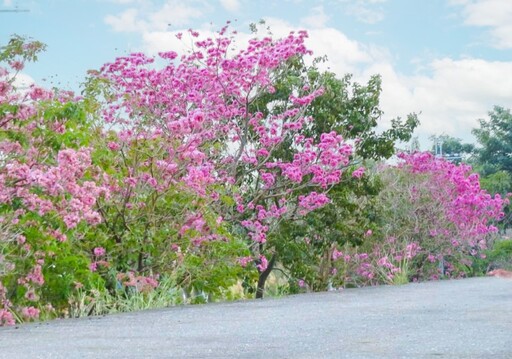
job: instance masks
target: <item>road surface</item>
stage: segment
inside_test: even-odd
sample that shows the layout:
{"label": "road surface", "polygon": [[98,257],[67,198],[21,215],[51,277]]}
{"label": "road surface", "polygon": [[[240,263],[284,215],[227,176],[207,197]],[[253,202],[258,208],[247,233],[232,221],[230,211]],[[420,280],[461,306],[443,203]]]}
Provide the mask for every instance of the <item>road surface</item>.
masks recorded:
{"label": "road surface", "polygon": [[335,292],[297,295],[283,298],[188,306],[91,318],[75,319],[20,325],[16,328],[0,328],[0,358],[316,358],[512,358],[512,280],[490,277],[344,290]]}

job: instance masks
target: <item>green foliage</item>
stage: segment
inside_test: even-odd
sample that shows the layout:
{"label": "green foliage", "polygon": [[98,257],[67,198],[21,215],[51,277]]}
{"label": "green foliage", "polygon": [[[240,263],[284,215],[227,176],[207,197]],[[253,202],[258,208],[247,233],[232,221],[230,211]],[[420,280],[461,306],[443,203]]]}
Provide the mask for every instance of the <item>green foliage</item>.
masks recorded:
{"label": "green foliage", "polygon": [[[474,159],[474,164],[475,170],[479,172],[481,176],[481,186],[493,194],[498,193],[506,197],[512,190],[512,115],[510,110],[496,105],[493,110],[489,112],[489,120],[479,119],[479,128],[473,129],[473,132],[480,146],[475,151],[476,155]],[[512,215],[510,211],[510,206],[505,207],[505,219],[498,224],[500,228],[504,229],[509,227],[512,220]]]}
{"label": "green foliage", "polygon": [[52,243],[47,250],[54,254],[52,258],[47,258],[43,272],[45,279],[45,284],[41,292],[44,302],[52,303],[53,307],[58,310],[63,310],[69,306],[69,299],[76,291],[78,286],[84,290],[91,290],[95,287],[105,283],[98,273],[91,272],[89,268],[90,260],[89,256],[85,253],[77,253],[75,248],[70,243],[58,244]]}
{"label": "green foliage", "polygon": [[168,307],[184,303],[182,293],[178,288],[175,277],[161,277],[158,287],[155,290],[147,292],[135,291],[125,291],[120,288],[113,292],[106,291],[100,282],[95,288],[89,290],[77,289],[69,298],[69,308],[68,317],[76,318],[93,315],[95,316],[122,312],[128,312],[140,310],[153,309]]}
{"label": "green foliage", "polygon": [[487,253],[486,261],[487,261],[489,269],[493,269],[500,268],[510,270],[512,269],[512,239],[502,239],[495,242],[493,247]]}
{"label": "green foliage", "polygon": [[481,178],[481,184],[482,188],[486,189],[490,193],[498,193],[504,196],[509,192],[512,187],[512,177],[510,173],[502,170],[497,172],[493,173]]}
{"label": "green foliage", "polygon": [[[328,284],[331,280],[332,258],[333,249],[342,247],[347,244],[360,246],[367,231],[370,230],[378,232],[375,222],[379,216],[376,204],[376,197],[381,187],[379,177],[370,172],[363,178],[358,180],[350,178],[350,172],[347,171],[344,186],[335,186],[330,193],[332,200],[330,204],[307,215],[303,220],[282,225],[282,230],[278,235],[285,236],[286,242],[282,240],[276,241],[275,245],[280,254],[279,259],[293,278],[305,280],[310,289],[315,291],[327,289]],[[343,283],[332,283],[338,285]],[[269,241],[273,241],[274,237]]]}
{"label": "green foliage", "polygon": [[481,147],[477,151],[477,157],[478,161],[483,167],[483,174],[486,175],[502,170],[512,173],[512,115],[510,110],[496,105],[493,110],[489,112],[489,120],[479,119],[479,127],[472,131]]}

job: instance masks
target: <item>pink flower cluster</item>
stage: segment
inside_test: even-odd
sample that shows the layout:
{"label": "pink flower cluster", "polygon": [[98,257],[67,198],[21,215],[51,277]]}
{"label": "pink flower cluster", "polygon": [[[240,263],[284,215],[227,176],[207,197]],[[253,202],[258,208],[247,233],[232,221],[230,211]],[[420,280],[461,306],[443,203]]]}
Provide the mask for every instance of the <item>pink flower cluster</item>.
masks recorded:
{"label": "pink flower cluster", "polygon": [[412,174],[428,174],[431,179],[428,191],[435,200],[442,203],[444,212],[449,221],[456,226],[459,240],[473,247],[477,247],[481,250],[486,248],[486,234],[494,233],[498,230],[491,222],[504,218],[503,206],[508,203],[508,199],[503,199],[498,193],[493,197],[480,187],[478,174],[471,172],[471,167],[465,164],[457,165],[442,159],[435,158],[431,153],[415,153],[413,154],[403,154],[399,156],[403,161],[402,168]]}
{"label": "pink flower cluster", "polygon": [[158,287],[158,280],[153,277],[142,276],[140,275],[136,276],[133,272],[126,273],[119,273],[116,278],[121,282],[123,286],[129,287],[133,287],[139,292],[145,293],[149,292]]}

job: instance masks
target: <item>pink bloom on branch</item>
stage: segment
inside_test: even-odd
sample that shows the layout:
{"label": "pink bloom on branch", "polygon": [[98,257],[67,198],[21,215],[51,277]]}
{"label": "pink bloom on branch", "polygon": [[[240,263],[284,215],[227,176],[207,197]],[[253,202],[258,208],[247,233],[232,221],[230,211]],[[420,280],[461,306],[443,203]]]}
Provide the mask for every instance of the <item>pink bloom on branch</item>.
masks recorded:
{"label": "pink bloom on branch", "polygon": [[11,312],[7,309],[0,309],[0,327],[3,326],[11,326],[15,325],[15,321],[14,317]]}
{"label": "pink bloom on branch", "polygon": [[66,234],[63,233],[58,230],[55,230],[53,233],[54,237],[60,242],[62,243],[67,241],[67,237]]}
{"label": "pink bloom on branch", "polygon": [[352,173],[352,177],[355,178],[360,179],[364,175],[365,169],[364,167],[361,167],[359,168],[353,172]]}
{"label": "pink bloom on branch", "polygon": [[105,255],[106,252],[104,248],[102,247],[97,247],[95,248],[94,248],[93,252],[95,256],[101,256]]}
{"label": "pink bloom on branch", "polygon": [[322,207],[328,203],[330,202],[330,200],[327,196],[327,195],[323,193],[311,192],[309,195],[305,196],[301,195],[298,199],[299,199],[299,206],[307,210],[308,211],[312,211],[315,209]]}
{"label": "pink bloom on branch", "polygon": [[25,243],[26,241],[26,237],[23,235],[18,235],[17,239],[17,243],[21,245]]}
{"label": "pink bloom on branch", "polygon": [[159,52],[158,54],[161,58],[169,60],[174,60],[179,55],[175,52],[173,51],[169,51],[167,52]]}
{"label": "pink bloom on branch", "polygon": [[70,229],[75,228],[80,221],[80,217],[76,214],[72,213],[74,214],[69,214],[64,217],[63,219],[68,229]]}
{"label": "pink bloom on branch", "polygon": [[335,248],[332,254],[332,260],[336,261],[339,258],[343,256],[343,252],[339,251],[336,249]]}
{"label": "pink bloom on branch", "polygon": [[30,289],[26,292],[25,297],[26,299],[30,301],[37,301],[39,298],[36,294],[34,290],[32,289]]}
{"label": "pink bloom on branch", "polygon": [[259,261],[260,262],[257,266],[257,268],[260,272],[264,272],[267,269],[268,265],[268,261],[265,256],[261,255],[260,254]]}
{"label": "pink bloom on branch", "polygon": [[0,81],[0,96],[6,96],[9,91],[11,87],[9,83],[5,81]]}
{"label": "pink bloom on branch", "polygon": [[386,256],[381,258],[377,261],[377,264],[380,266],[387,266],[389,263],[388,257]]}
{"label": "pink bloom on branch", "polygon": [[120,144],[119,144],[116,142],[109,142],[107,145],[107,146],[110,150],[115,151],[119,150],[121,148]]}
{"label": "pink bloom on branch", "polygon": [[44,283],[44,279],[42,271],[42,267],[41,264],[36,264],[33,268],[31,272],[26,276],[26,280],[35,284],[39,285],[43,285]]}
{"label": "pink bloom on branch", "polygon": [[265,187],[270,188],[275,182],[275,178],[273,174],[271,173],[265,172],[267,173],[261,173],[261,177],[264,183],[265,183]]}
{"label": "pink bloom on branch", "polygon": [[356,254],[356,258],[360,260],[365,260],[369,258],[369,255],[366,253],[361,253],[357,255]]}
{"label": "pink bloom on branch", "polygon": [[12,67],[11,68],[17,71],[19,71],[23,70],[24,66],[24,64],[20,61],[13,61],[8,64]]}
{"label": "pink bloom on branch", "polygon": [[39,309],[36,308],[32,306],[28,307],[24,307],[22,310],[22,314],[24,318],[29,319],[35,319],[39,318],[40,313]]}
{"label": "pink bloom on branch", "polygon": [[269,154],[268,150],[263,148],[261,149],[260,149],[256,152],[256,156],[261,157],[267,157]]}
{"label": "pink bloom on branch", "polygon": [[253,261],[253,258],[250,256],[246,256],[248,257],[243,257],[238,259],[239,264],[243,267],[245,268],[249,263]]}
{"label": "pink bloom on branch", "polygon": [[32,85],[29,95],[32,100],[47,100],[51,98],[53,94],[51,92],[39,87],[33,86]]}

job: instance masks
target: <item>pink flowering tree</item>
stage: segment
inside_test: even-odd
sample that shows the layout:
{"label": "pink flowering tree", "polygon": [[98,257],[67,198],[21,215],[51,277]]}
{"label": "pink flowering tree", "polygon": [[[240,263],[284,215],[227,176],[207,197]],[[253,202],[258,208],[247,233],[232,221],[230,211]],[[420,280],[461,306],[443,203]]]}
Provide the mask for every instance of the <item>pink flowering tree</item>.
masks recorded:
{"label": "pink flowering tree", "polygon": [[[376,199],[381,187],[379,179],[372,169],[374,163],[392,156],[395,150],[395,141],[408,141],[418,122],[416,115],[410,113],[405,120],[398,118],[393,120],[389,129],[382,131],[375,131],[383,112],[380,108],[381,80],[379,76],[373,76],[365,85],[352,82],[350,74],[340,78],[333,73],[320,71],[318,64],[319,58],[309,66],[301,59],[296,59],[287,76],[279,76],[275,93],[262,96],[257,102],[258,108],[268,108],[268,112],[281,110],[275,106],[267,106],[280,98],[285,98],[301,87],[317,88],[322,87],[324,91],[307,107],[305,114],[315,119],[303,129],[305,136],[320,139],[323,133],[334,131],[342,135],[344,139],[353,145],[354,149],[350,166],[343,171],[340,181],[329,189],[330,203],[294,221],[284,221],[280,223],[278,234],[270,238],[271,244],[278,248],[280,266],[285,268],[289,276],[290,291],[296,291],[303,287],[309,290],[325,290],[331,285],[342,285],[331,280],[336,278],[333,274],[332,258],[335,250],[347,244],[358,245],[363,242],[365,233],[370,229],[377,231],[376,215],[377,209]],[[294,156],[284,147],[279,155],[283,158],[290,158]],[[304,194],[311,189],[303,188]]]}
{"label": "pink flowering tree", "polygon": [[477,259],[485,256],[485,251],[497,230],[494,224],[504,216],[503,210],[508,201],[499,195],[492,196],[480,187],[478,174],[472,172],[470,166],[463,164],[457,165],[435,157],[429,153],[400,154],[401,163],[397,167],[383,169],[382,176],[385,186],[379,197],[382,208],[382,236],[371,235],[365,246],[339,255],[341,266],[347,269],[348,275],[347,281],[359,284],[402,283],[412,280],[426,280],[444,277],[459,277],[471,275],[473,262]]}
{"label": "pink flowering tree", "polygon": [[102,220],[94,205],[99,197],[108,197],[108,189],[96,184],[100,170],[91,164],[91,149],[87,146],[93,129],[87,125],[85,108],[73,98],[71,93],[50,91],[35,85],[17,89],[16,77],[27,61],[33,61],[44,47],[41,43],[25,41],[22,37],[13,37],[7,46],[0,48],[0,59],[7,67],[0,67],[0,178],[0,225],[2,233],[0,241],[0,325],[13,324],[15,320],[29,320],[38,317],[41,311],[51,312],[53,307],[67,306],[67,292],[72,290],[74,281],[89,282],[94,280],[87,268],[90,257],[85,248],[75,245],[84,226],[94,226]]}
{"label": "pink flowering tree", "polygon": [[[110,191],[118,196],[115,208],[103,209],[105,224],[114,233],[113,240],[123,242],[132,235],[127,215],[132,209],[152,205],[147,196],[137,197],[138,189],[144,187],[156,202],[165,193],[172,193],[173,200],[168,205],[174,218],[162,245],[184,255],[207,247],[230,236],[243,239],[248,252],[238,260],[240,265],[257,268],[259,275],[257,296],[262,297],[265,281],[277,260],[277,250],[270,240],[280,222],[297,219],[329,203],[328,190],[340,181],[343,169],[349,165],[352,148],[336,130],[310,137],[306,130],[316,120],[305,113],[312,101],[323,93],[321,86],[299,86],[286,96],[268,104],[273,111],[258,106],[258,98],[276,92],[277,79],[288,74],[295,60],[310,54],[304,44],[306,32],[292,33],[283,39],[257,38],[249,40],[247,47],[230,54],[228,50],[233,44],[224,27],[214,38],[201,39],[195,31],[186,34],[193,40],[194,48],[182,56],[172,51],[158,54],[164,66],[154,66],[155,59],[141,54],[133,54],[106,65],[94,76],[94,96],[101,92],[101,119],[106,126],[110,126],[108,148],[117,154],[112,166],[122,173],[122,178],[114,178],[109,185]],[[154,263],[157,256],[142,248],[138,253],[137,270],[146,268],[144,263]],[[134,235],[140,249],[145,241],[151,247],[153,234]],[[147,229],[158,230],[163,222],[148,221]]]}

